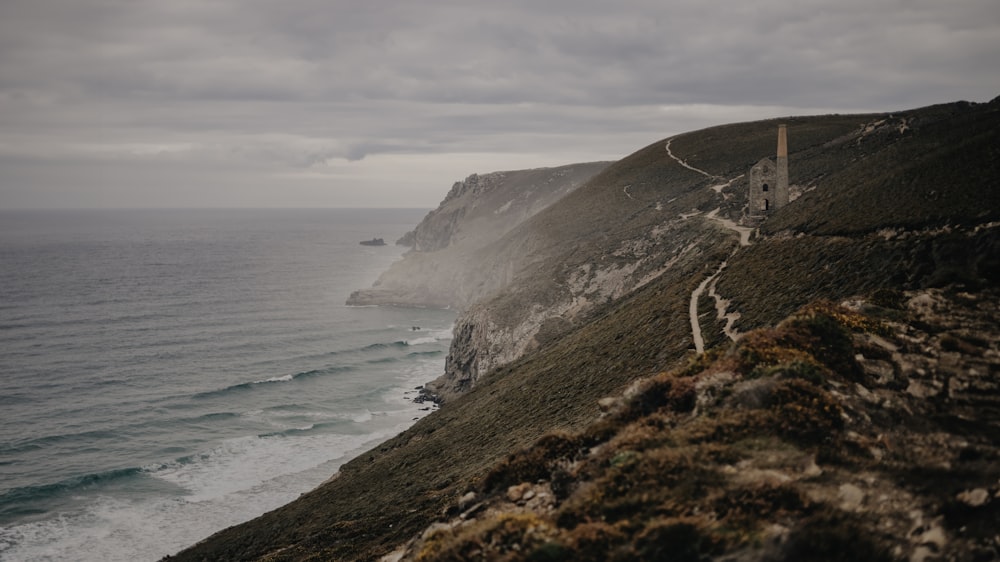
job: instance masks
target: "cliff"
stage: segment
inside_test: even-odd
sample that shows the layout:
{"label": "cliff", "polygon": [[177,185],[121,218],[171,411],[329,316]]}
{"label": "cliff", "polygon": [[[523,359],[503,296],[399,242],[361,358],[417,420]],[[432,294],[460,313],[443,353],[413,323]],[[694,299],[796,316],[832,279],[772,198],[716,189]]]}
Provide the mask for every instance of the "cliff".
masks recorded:
{"label": "cliff", "polygon": [[[462,308],[500,288],[505,278],[493,268],[481,267],[478,257],[485,247],[499,239],[506,233],[583,184],[609,164],[603,161],[557,167],[470,175],[464,181],[456,182],[438,208],[430,212],[415,229],[402,237],[396,244],[411,246],[411,250],[379,277],[371,288],[353,292],[348,301],[348,305],[394,305]],[[518,256],[511,256],[514,263]]]}
{"label": "cliff", "polygon": [[824,560],[845,551],[854,559],[964,560],[996,558],[998,443],[1000,266],[1000,100],[985,104],[954,103],[892,114],[787,118],[790,182],[796,198],[752,231],[738,226],[745,204],[745,171],[773,150],[777,120],[714,127],[663,139],[604,169],[583,185],[480,249],[476,265],[503,274],[503,288],[468,306],[457,325],[447,374],[434,386],[447,394],[443,406],[405,432],[343,466],[338,477],[278,510],[215,535],[176,556],[181,560],[463,560],[658,559],[666,548],[680,560]]}

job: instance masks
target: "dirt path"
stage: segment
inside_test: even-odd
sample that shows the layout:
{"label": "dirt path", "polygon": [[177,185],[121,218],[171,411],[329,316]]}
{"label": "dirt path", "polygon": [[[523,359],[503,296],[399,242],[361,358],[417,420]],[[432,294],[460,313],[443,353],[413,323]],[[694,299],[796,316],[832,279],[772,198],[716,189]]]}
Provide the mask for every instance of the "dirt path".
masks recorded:
{"label": "dirt path", "polygon": [[[727,337],[735,341],[739,334],[733,327],[734,323],[741,315],[737,312],[731,313],[727,310],[729,302],[716,292],[716,283],[719,276],[728,264],[728,259],[722,262],[717,270],[710,276],[703,280],[692,293],[689,308],[690,323],[692,328],[692,336],[697,353],[704,353],[704,340],[700,325],[698,307],[698,301],[707,288],[711,297],[715,300],[717,319],[726,321],[723,331]],[[742,247],[751,245],[750,238],[753,228],[740,226],[734,222],[717,216],[720,209],[716,208],[705,216],[709,219],[715,221],[727,228],[735,231],[740,235],[739,244],[730,255],[731,258]]]}
{"label": "dirt path", "polygon": [[744,176],[744,174],[741,174],[730,179],[724,183],[713,185],[708,188],[712,190],[721,195],[723,190],[734,182]]}
{"label": "dirt path", "polygon": [[698,316],[698,300],[704,292],[709,283],[713,282],[725,266],[725,260],[716,272],[702,281],[696,289],[692,292],[689,307],[689,313],[693,339],[696,351],[699,354],[704,352],[704,341]]}
{"label": "dirt path", "polygon": [[[704,353],[704,340],[698,315],[698,301],[707,288],[711,297],[715,300],[717,319],[725,321],[724,334],[734,341],[738,336],[738,332],[732,327],[736,320],[740,317],[739,313],[730,313],[727,309],[729,301],[720,296],[716,291],[716,283],[719,276],[727,265],[728,259],[721,263],[719,267],[713,274],[702,281],[692,293],[689,305],[689,314],[693,340],[697,353]],[[739,249],[751,245],[750,236],[754,229],[737,225],[734,221],[717,216],[721,209],[717,208],[709,213],[706,217],[739,234],[739,244],[730,255],[731,258]],[[743,175],[726,180],[690,165],[675,155],[671,149],[671,144],[674,138],[666,140],[665,147],[668,156],[687,169],[701,174],[709,178],[722,180],[724,183],[713,185],[708,188],[721,195],[723,190]],[[698,213],[693,213],[689,215],[682,215],[683,220]],[[625,194],[631,198],[626,186]]]}
{"label": "dirt path", "polygon": [[705,171],[691,166],[684,161],[673,154],[670,147],[673,138],[667,140],[665,147],[668,155],[682,166],[688,169],[696,172],[706,176],[710,178],[715,178],[717,177]]}
{"label": "dirt path", "polygon": [[[708,286],[708,295],[714,299],[716,304],[716,310],[717,320],[724,321],[723,332],[731,341],[735,341],[740,336],[739,331],[733,327],[735,323],[742,315],[738,312],[728,312],[728,308],[730,300],[724,298],[716,292],[716,287],[719,277],[718,273]],[[719,270],[719,274],[725,267],[728,262],[724,262]]]}
{"label": "dirt path", "polygon": [[753,228],[740,226],[731,220],[722,218],[717,216],[717,215],[721,208],[717,208],[710,212],[706,217],[717,222],[727,228],[736,231],[740,237],[740,247],[750,246],[750,236],[754,230]]}

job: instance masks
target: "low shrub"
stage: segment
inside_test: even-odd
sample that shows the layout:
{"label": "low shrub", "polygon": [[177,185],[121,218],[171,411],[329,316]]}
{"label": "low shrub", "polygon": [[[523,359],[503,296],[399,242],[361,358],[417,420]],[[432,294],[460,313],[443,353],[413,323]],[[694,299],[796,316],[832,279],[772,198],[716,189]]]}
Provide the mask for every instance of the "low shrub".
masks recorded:
{"label": "low shrub", "polygon": [[699,518],[669,518],[652,521],[635,539],[633,549],[640,560],[669,560],[673,562],[698,562],[717,551],[718,543],[707,531]]}
{"label": "low shrub", "polygon": [[525,482],[535,482],[541,480],[549,480],[560,461],[570,460],[581,451],[581,438],[561,431],[543,435],[533,446],[512,453],[488,472],[481,482],[482,490],[488,493],[505,489],[509,486]]}
{"label": "low shrub", "polygon": [[609,559],[608,553],[623,544],[626,539],[625,533],[615,527],[603,522],[588,522],[577,526],[569,533],[568,538],[574,550],[575,560],[582,562],[603,562]]}
{"label": "low shrub", "polygon": [[822,514],[808,519],[792,533],[783,551],[780,560],[789,562],[807,560],[818,562],[856,562],[860,561],[887,562],[894,559],[888,550],[858,524],[842,514]]}
{"label": "low shrub", "polygon": [[810,512],[809,502],[794,488],[784,485],[763,485],[747,488],[739,488],[731,490],[716,500],[713,507],[719,519],[731,527],[753,528],[761,521],[771,518],[779,518],[792,514],[799,515]]}
{"label": "low shrub", "polygon": [[905,306],[906,299],[904,294],[899,290],[883,288],[873,292],[870,298],[871,303],[879,307],[897,310],[902,310]]}
{"label": "low shrub", "polygon": [[[508,513],[478,521],[472,525],[456,530],[442,530],[434,534],[426,540],[416,560],[422,562],[464,562],[468,560],[491,560],[506,559],[537,560],[566,560],[567,558],[551,557],[569,551],[558,546],[558,530],[548,522],[531,513]],[[524,558],[516,554],[524,553],[537,554],[534,558]]]}
{"label": "low shrub", "polygon": [[788,379],[778,383],[771,393],[773,421],[782,435],[804,445],[816,445],[832,439],[844,425],[842,408],[830,394],[814,385],[800,379]]}

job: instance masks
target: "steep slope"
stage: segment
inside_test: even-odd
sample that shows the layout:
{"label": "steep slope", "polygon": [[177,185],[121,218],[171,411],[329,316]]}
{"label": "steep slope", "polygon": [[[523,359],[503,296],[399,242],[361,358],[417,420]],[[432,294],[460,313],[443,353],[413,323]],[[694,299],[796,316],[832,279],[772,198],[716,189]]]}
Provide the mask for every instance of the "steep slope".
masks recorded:
{"label": "steep slope", "polygon": [[[570,430],[582,427],[599,415],[598,398],[617,392],[637,377],[670,368],[687,352],[688,341],[669,335],[687,331],[686,304],[692,287],[690,281],[702,268],[700,263],[693,263],[647,285],[626,299],[628,306],[605,310],[592,321],[542,349],[496,371],[469,392],[416,423],[412,428],[343,466],[337,478],[284,507],[245,524],[228,529],[176,556],[180,560],[374,560],[411,538],[470,489],[471,485],[509,452],[529,445],[541,434],[554,428]],[[727,237],[721,236],[714,246],[702,250],[714,259],[723,257],[729,246]]]}
{"label": "steep slope", "polygon": [[[788,125],[792,190],[800,197],[766,221],[752,248],[736,253],[710,288],[720,299],[731,297],[729,312],[743,315],[737,329],[775,322],[819,293],[838,298],[884,286],[918,287],[939,282],[927,275],[997,279],[997,263],[981,256],[995,255],[997,236],[991,223],[1000,219],[1000,191],[995,187],[1000,168],[997,143],[998,103],[972,105],[964,102],[887,115],[799,117],[780,120]],[[712,128],[683,135],[650,146],[612,166],[557,205],[530,219],[486,250],[493,278],[504,279],[508,289],[474,306],[459,318],[446,374],[429,387],[446,400],[473,386],[480,375],[537,347],[541,340],[559,336],[589,309],[631,292],[698,248],[703,233],[745,218],[746,171],[760,156],[773,153],[777,120]],[[829,253],[845,260],[842,269],[815,261]],[[512,254],[529,257],[520,270],[505,270]],[[721,326],[711,326],[710,342],[720,342]],[[929,254],[936,256],[936,265],[916,268]],[[775,280],[769,280],[778,264],[788,273]],[[714,309],[707,296],[697,310]],[[947,228],[951,236],[946,241],[935,228]],[[963,253],[940,245],[977,249]],[[823,242],[802,235],[823,235]],[[922,239],[916,229],[929,229]]]}
{"label": "steep slope", "polygon": [[1000,294],[993,290],[980,295],[932,290],[892,295],[888,308],[855,300],[850,310],[824,301],[805,307],[773,329],[754,331],[726,351],[705,356],[683,369],[662,373],[633,386],[626,396],[605,402],[608,414],[581,432],[554,431],[498,463],[480,481],[474,494],[397,552],[397,560],[443,561],[484,560],[526,561],[701,560],[994,560],[1000,553],[994,534],[1000,519],[997,473],[1000,463],[1000,329]]}
{"label": "steep slope", "polygon": [[469,175],[464,181],[456,182],[438,208],[430,212],[415,229],[396,242],[413,249],[380,276],[371,288],[354,292],[347,302],[351,305],[393,305],[461,308],[485,296],[497,287],[494,279],[483,275],[481,268],[476,266],[482,248],[580,186],[609,164],[605,161],[556,167]]}
{"label": "steep slope", "polygon": [[[528,447],[547,431],[583,432],[600,416],[599,399],[620,392],[636,379],[683,367],[694,355],[690,304],[698,286],[715,274],[714,283],[694,302],[707,348],[728,346],[712,293],[731,301],[722,313],[739,314],[738,329],[769,325],[811,300],[871,293],[888,302],[900,289],[962,282],[967,292],[997,284],[997,187],[998,103],[974,105],[958,104],[905,112],[909,129],[872,134],[888,116],[833,116],[788,119],[791,179],[806,194],[768,219],[749,247],[740,245],[740,233],[722,219],[738,219],[744,202],[739,176],[760,157],[772,153],[775,121],[730,125],[682,135],[650,146],[604,170],[588,183],[484,249],[486,270],[506,278],[508,290],[470,309],[459,324],[445,384],[456,388],[442,408],[400,435],[345,465],[338,477],[281,509],[217,534],[177,556],[182,560],[266,559],[271,560],[340,559],[375,560],[420,536],[431,522],[443,516],[445,520],[480,503],[467,504],[469,492],[507,493],[503,488],[484,489],[510,452]],[[910,187],[893,195],[905,212],[871,220],[852,201],[879,197],[875,172],[949,163],[947,153],[923,148],[943,144],[969,126],[982,133],[962,148],[974,169],[974,183],[956,175],[949,193],[961,201],[943,215],[911,200],[923,192],[922,173],[915,173]],[[847,223],[869,225],[849,233],[807,232],[809,213],[793,218],[806,206],[837,209]],[[987,381],[997,378],[997,351],[988,337],[985,344]],[[984,422],[973,407],[948,418],[974,429]],[[671,436],[672,421],[647,428],[660,443],[688,436]],[[783,412],[765,409],[754,414],[772,425],[787,423]],[[858,374],[823,362],[835,383]],[[955,257],[939,247],[951,235],[964,250]],[[964,338],[949,340],[947,351],[969,354]],[[678,480],[675,485],[713,488],[719,481]],[[594,473],[568,473],[582,482],[602,479],[598,464]],[[915,479],[901,488],[920,485],[919,472],[902,471],[892,476]],[[859,380],[867,392],[899,391]],[[525,258],[513,269],[503,259],[513,254]],[[934,391],[937,383],[906,375]],[[816,458],[826,473],[841,472]],[[995,387],[985,386],[984,397],[995,397]],[[667,491],[650,488],[659,502]],[[881,224],[897,229],[891,237]],[[514,348],[501,362],[489,363]]]}
{"label": "steep slope", "polygon": [[846,136],[824,144],[816,149],[826,161],[843,162],[844,166],[829,166],[813,189],[763,223],[755,245],[735,255],[717,283],[718,293],[730,299],[730,308],[743,315],[736,325],[745,329],[772,324],[819,294],[836,299],[882,287],[913,289],[961,282],[971,290],[1000,283],[1000,148],[1000,100],[985,104],[948,104],[878,118]]}

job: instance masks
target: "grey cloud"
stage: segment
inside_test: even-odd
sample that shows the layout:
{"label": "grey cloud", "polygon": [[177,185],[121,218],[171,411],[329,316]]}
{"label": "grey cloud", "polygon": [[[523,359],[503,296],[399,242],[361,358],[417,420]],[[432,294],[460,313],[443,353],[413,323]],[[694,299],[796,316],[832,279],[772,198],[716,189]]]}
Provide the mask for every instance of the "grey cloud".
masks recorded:
{"label": "grey cloud", "polygon": [[[799,2],[716,3],[690,0],[609,2],[597,0],[498,3],[433,0],[425,2],[339,0],[118,2],[111,0],[7,0],[0,5],[0,158],[31,159],[0,168],[0,206],[13,204],[9,193],[17,183],[18,201],[52,185],[75,181],[126,183],[145,169],[167,177],[208,178],[217,185],[252,184],[282,192],[305,170],[317,171],[310,184],[330,180],[329,204],[336,205],[358,178],[338,184],[337,174],[373,173],[371,158],[379,155],[380,173],[411,164],[408,156],[426,157],[429,169],[444,169],[461,154],[486,154],[504,169],[503,156],[534,154],[556,166],[561,158],[621,156],[666,135],[721,122],[793,113],[898,109],[962,98],[985,102],[1000,93],[996,53],[1000,51],[1000,27],[994,0],[958,0],[946,3],[923,0],[806,0]],[[221,187],[212,201],[243,197],[230,187]],[[476,170],[461,170],[436,180],[439,187]]]}

